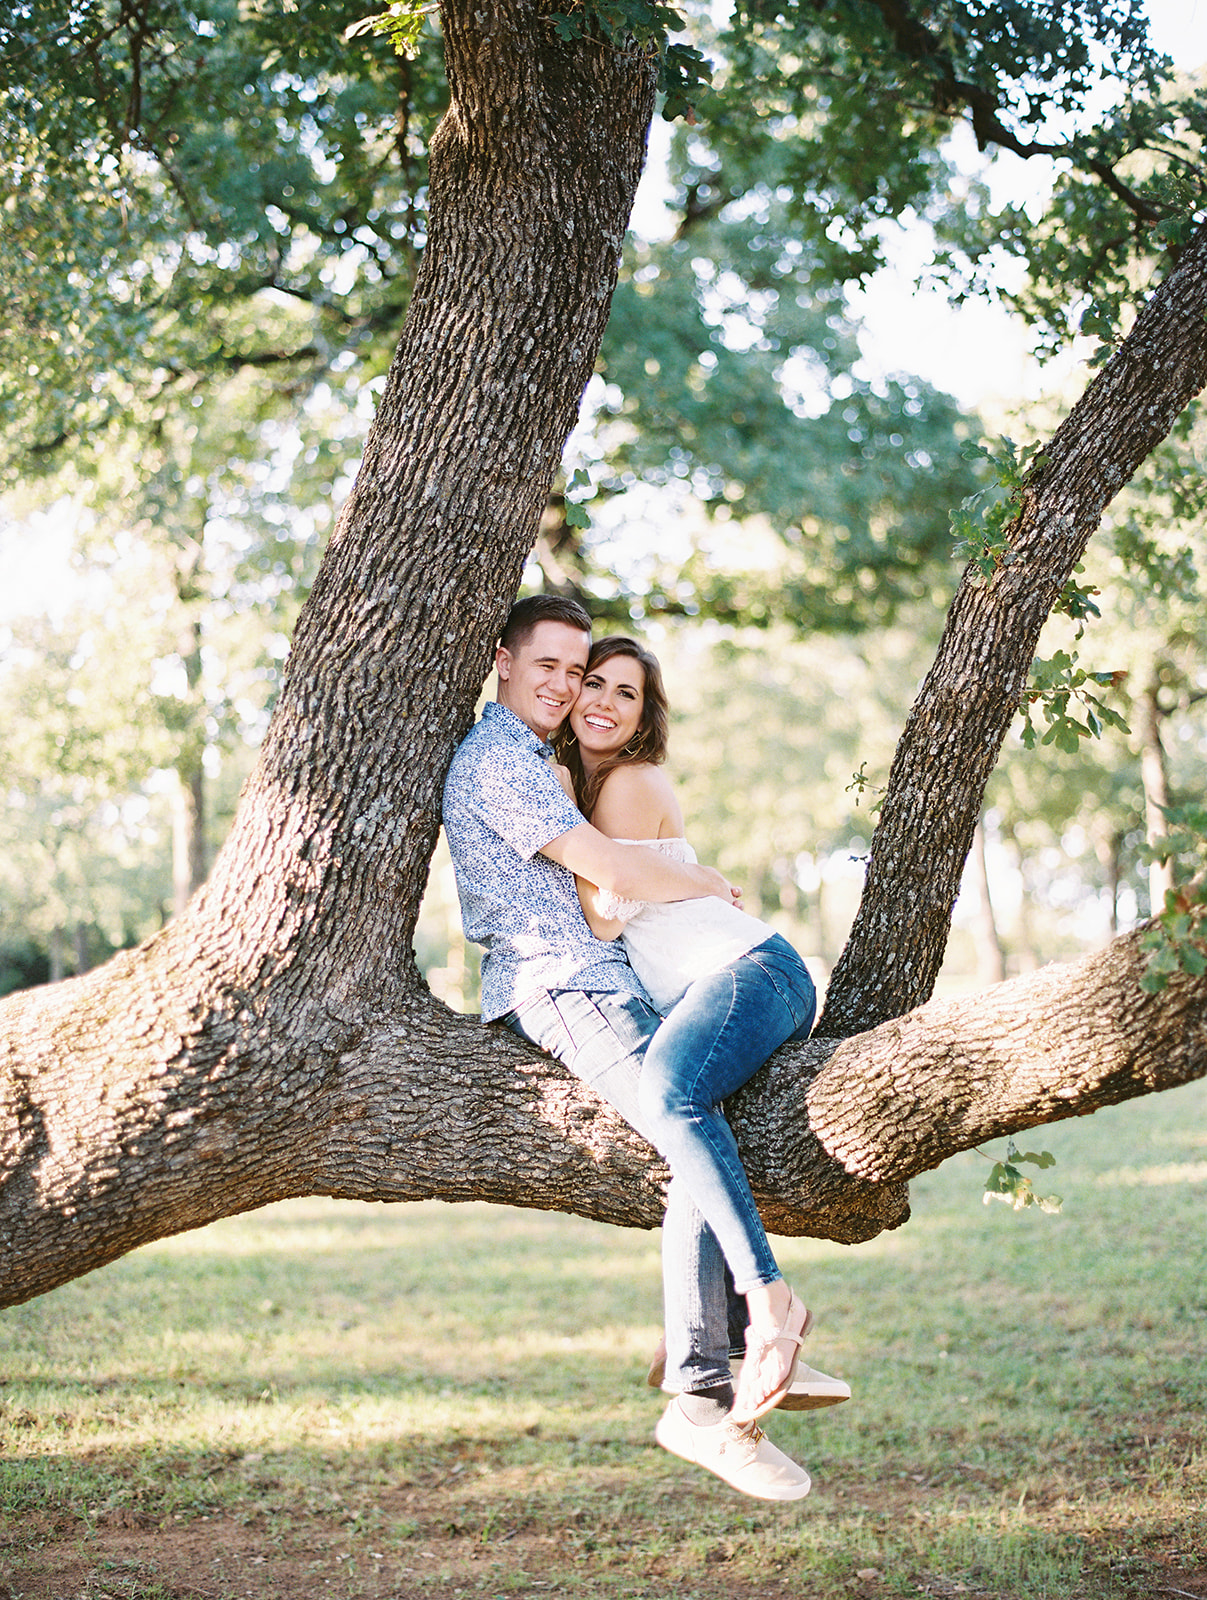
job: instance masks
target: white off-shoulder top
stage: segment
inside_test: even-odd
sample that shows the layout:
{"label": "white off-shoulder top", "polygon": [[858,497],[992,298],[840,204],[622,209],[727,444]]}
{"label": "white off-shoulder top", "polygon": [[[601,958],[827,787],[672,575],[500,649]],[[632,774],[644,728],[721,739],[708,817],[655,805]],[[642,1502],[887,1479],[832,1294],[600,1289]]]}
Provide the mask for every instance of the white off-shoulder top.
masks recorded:
{"label": "white off-shoulder top", "polygon": [[[660,1012],[669,1011],[693,981],[728,964],[772,937],[775,932],[768,924],[713,896],[663,903],[627,900],[599,890],[598,903],[601,915],[626,922],[622,937],[631,965]],[[653,848],[677,861],[693,863],[698,859],[685,837],[620,841]]]}

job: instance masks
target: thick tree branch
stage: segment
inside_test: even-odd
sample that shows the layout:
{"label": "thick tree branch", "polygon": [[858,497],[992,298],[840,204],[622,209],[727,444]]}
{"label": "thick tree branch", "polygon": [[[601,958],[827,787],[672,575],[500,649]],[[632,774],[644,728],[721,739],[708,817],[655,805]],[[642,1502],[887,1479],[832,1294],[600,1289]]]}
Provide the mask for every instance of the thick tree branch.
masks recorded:
{"label": "thick tree branch", "polygon": [[1109,504],[1207,381],[1207,226],[1198,230],[1177,266],[1151,295],[1131,333],[1061,424],[1026,490],[1006,561],[988,585],[970,565],[952,605],[937,656],[909,715],[891,768],[860,907],[846,948],[833,973],[818,1034],[838,1038],[905,1012],[929,998],[946,947],[951,915],[988,780],[1023,692],[1043,625]]}
{"label": "thick tree branch", "polygon": [[[288,1193],[323,1192],[322,1140],[363,1119],[364,1092],[349,1093],[365,1040],[390,1039],[408,1016],[416,1028],[406,1062],[447,1054],[427,1024],[410,942],[437,828],[441,779],[480,692],[493,641],[517,584],[603,334],[654,103],[655,64],[647,57],[556,38],[544,6],[524,0],[447,0],[444,33],[452,102],[431,148],[429,241],[361,469],[298,627],[280,702],[227,844],[188,913],[143,947],[76,982],[14,998],[0,1009],[4,1094],[0,1242],[17,1299],[68,1279],[144,1241]],[[409,1073],[394,1051],[375,1093],[387,1100]],[[369,1193],[375,1160],[348,1153]],[[399,1151],[422,1150],[421,1130],[409,1129]],[[386,1189],[391,1190],[389,1152],[376,1151]]]}
{"label": "thick tree branch", "polygon": [[[0,1193],[0,1304],[25,1300],[147,1241],[285,1197],[315,1193],[365,1200],[472,1199],[574,1212],[611,1223],[650,1228],[661,1221],[664,1173],[645,1143],[562,1067],[498,1029],[453,1016],[416,985],[398,998],[398,1011],[352,1030],[326,1016],[330,987],[298,980],[292,1024],[263,1022],[228,995],[228,1047],[219,1054],[215,1019],[191,1015],[185,996],[171,996],[174,959],[187,951],[172,930],[147,952],[122,958],[133,968],[157,967],[164,990],[125,1015],[87,1002],[105,988],[130,1000],[128,974],[114,967],[6,1002],[10,1055],[21,1038],[21,1070],[7,1072],[1,1148],[9,1181]],[[970,998],[937,1002],[847,1042],[820,1041],[781,1050],[728,1109],[769,1228],[857,1243],[908,1219],[904,1180],[981,1141],[1207,1075],[1207,982],[1178,978],[1158,997],[1140,991],[1138,935],[1074,965],[1052,967]],[[84,1017],[108,1014],[107,1031],[80,1039]]]}
{"label": "thick tree branch", "polygon": [[[810,1127],[824,1148],[850,1172],[877,1183],[905,1179],[936,1166],[955,1151],[1038,1124],[1076,1116],[1207,1075],[1207,980],[1178,974],[1160,995],[1148,995],[1139,987],[1146,960],[1140,949],[1142,929],[1073,964],[1051,966],[972,996],[932,1003],[839,1045],[807,1094]],[[859,1061],[858,1093],[852,1093],[851,1061]]]}

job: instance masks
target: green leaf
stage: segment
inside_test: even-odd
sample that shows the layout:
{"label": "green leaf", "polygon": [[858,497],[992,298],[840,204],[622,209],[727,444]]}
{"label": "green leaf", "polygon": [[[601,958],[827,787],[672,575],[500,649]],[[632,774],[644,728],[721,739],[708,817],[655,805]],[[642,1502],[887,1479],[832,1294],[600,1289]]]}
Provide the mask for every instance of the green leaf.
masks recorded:
{"label": "green leaf", "polygon": [[1042,1169],[1048,1168],[1054,1165],[1056,1159],[1052,1153],[1046,1150],[1041,1152],[1030,1151],[1023,1153],[1016,1153],[1016,1160],[1030,1163]]}
{"label": "green leaf", "polygon": [[1181,968],[1193,977],[1202,977],[1207,970],[1207,957],[1201,949],[1191,942],[1187,941],[1180,950]]}

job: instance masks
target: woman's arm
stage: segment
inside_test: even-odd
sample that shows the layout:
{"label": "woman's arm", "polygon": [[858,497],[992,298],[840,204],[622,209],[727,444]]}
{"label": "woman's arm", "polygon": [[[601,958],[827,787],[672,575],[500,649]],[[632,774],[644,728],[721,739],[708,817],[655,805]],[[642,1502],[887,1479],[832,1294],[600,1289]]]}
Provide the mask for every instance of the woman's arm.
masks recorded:
{"label": "woman's arm", "polygon": [[[624,925],[623,920],[603,916],[599,910],[599,891],[597,886],[583,877],[576,876],[576,887],[583,914],[594,936],[601,940],[610,942],[621,935]],[[570,771],[564,764],[550,761],[550,769],[570,799],[577,804],[578,800]]]}
{"label": "woman's arm", "polygon": [[547,765],[570,800],[578,805],[578,798],[574,790],[572,778],[569,768],[551,759]]}

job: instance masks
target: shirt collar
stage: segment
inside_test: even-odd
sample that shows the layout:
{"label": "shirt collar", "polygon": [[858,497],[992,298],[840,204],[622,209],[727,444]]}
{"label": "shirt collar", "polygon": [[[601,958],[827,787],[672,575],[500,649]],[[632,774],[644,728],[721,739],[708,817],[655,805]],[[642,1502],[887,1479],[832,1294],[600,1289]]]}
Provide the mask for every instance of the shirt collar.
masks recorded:
{"label": "shirt collar", "polygon": [[483,718],[488,721],[500,732],[508,736],[521,746],[539,755],[542,759],[549,760],[554,754],[552,745],[542,739],[520,718],[511,710],[496,701],[486,702],[483,711]]}

